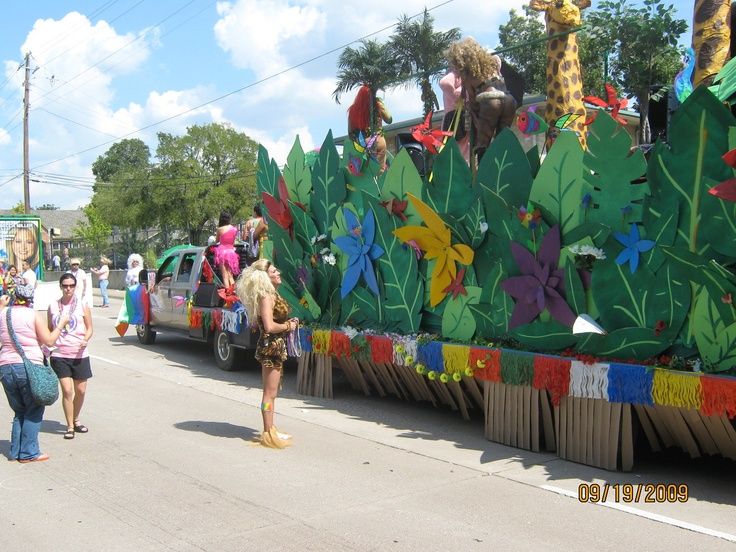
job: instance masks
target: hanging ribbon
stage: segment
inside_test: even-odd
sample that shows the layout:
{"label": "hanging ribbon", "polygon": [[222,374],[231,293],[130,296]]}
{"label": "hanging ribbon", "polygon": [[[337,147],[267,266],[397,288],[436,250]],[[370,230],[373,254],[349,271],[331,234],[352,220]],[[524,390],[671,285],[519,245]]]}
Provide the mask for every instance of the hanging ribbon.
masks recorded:
{"label": "hanging ribbon", "polygon": [[683,372],[676,372],[655,367],[654,372],[652,395],[655,404],[685,408],[700,408],[702,403],[702,388],[699,374],[694,374]]}
{"label": "hanging ribbon", "polygon": [[571,362],[570,371],[570,381],[569,392],[570,396],[584,398],[608,400],[608,365],[599,363],[587,364],[576,360]]}
{"label": "hanging ribbon", "polygon": [[468,362],[476,378],[486,381],[497,382],[501,382],[501,350],[497,349],[470,347]]}
{"label": "hanging ribbon", "polygon": [[503,350],[500,359],[501,368],[500,373],[502,382],[511,385],[531,385],[534,374],[534,354],[516,352],[518,351]]}
{"label": "hanging ribbon", "polygon": [[453,376],[455,373],[464,374],[468,366],[470,350],[469,346],[452,344],[444,344],[442,348],[443,362],[444,362],[445,372]]}
{"label": "hanging ribbon", "polygon": [[298,323],[295,328],[290,331],[287,338],[287,355],[290,357],[300,357],[302,353],[300,333],[300,329]]}
{"label": "hanging ribbon", "polygon": [[213,329],[221,330],[222,328],[223,310],[218,309],[212,310],[212,317]]}
{"label": "hanging ribbon", "polygon": [[652,370],[643,366],[619,364],[611,363],[608,369],[608,397],[610,402],[653,405],[652,395],[653,377]]}
{"label": "hanging ribbon", "polygon": [[202,316],[203,314],[201,310],[192,308],[189,308],[189,327],[195,329],[202,328]]}
{"label": "hanging ribbon", "polygon": [[534,365],[533,388],[543,390],[548,390],[551,395],[551,399],[554,406],[559,406],[561,398],[568,395],[570,382],[570,368],[571,364],[570,360],[561,358],[542,355],[537,355],[534,359]]}
{"label": "hanging ribbon", "polygon": [[360,360],[370,360],[370,347],[367,338],[364,334],[356,334],[351,340],[352,354],[353,358]]}
{"label": "hanging ribbon", "polygon": [[702,403],[700,409],[701,413],[711,416],[711,415],[720,416],[726,415],[731,419],[736,418],[736,380],[713,376],[701,376],[700,381],[702,389]]}
{"label": "hanging ribbon", "polygon": [[239,333],[242,329],[242,315],[240,312],[236,312],[227,310],[222,311],[221,330],[233,333]]}

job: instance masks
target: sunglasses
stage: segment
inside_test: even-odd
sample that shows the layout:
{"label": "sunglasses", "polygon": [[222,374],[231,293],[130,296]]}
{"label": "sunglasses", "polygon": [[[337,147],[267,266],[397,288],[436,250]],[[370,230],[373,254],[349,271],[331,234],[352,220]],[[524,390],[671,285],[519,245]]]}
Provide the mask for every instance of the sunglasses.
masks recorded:
{"label": "sunglasses", "polygon": [[66,289],[74,289],[76,286],[76,284],[71,284],[67,285],[61,284],[61,286],[59,287]]}

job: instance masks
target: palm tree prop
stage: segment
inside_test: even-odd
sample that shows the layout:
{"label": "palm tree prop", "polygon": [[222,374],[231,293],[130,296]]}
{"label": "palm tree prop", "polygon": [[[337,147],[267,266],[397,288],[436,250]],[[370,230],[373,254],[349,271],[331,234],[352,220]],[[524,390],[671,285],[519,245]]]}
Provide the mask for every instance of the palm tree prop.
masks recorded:
{"label": "palm tree prop", "polygon": [[398,67],[397,63],[390,53],[388,46],[373,40],[363,40],[360,47],[356,49],[348,47],[343,50],[338,60],[337,86],[333,93],[334,100],[339,104],[341,95],[356,87],[365,85],[370,88],[374,96],[378,90],[387,88],[396,82],[398,73]]}
{"label": "palm tree prop", "polygon": [[421,96],[425,116],[432,111],[440,107],[437,97],[432,88],[432,81],[436,81],[440,76],[446,72],[447,64],[444,54],[448,47],[460,38],[461,34],[459,28],[453,28],[444,32],[435,32],[433,27],[434,19],[425,8],[422,21],[412,21],[408,16],[404,15],[400,18],[395,32],[390,39],[388,46],[393,58],[399,62],[399,78],[404,81],[412,78],[421,91]]}

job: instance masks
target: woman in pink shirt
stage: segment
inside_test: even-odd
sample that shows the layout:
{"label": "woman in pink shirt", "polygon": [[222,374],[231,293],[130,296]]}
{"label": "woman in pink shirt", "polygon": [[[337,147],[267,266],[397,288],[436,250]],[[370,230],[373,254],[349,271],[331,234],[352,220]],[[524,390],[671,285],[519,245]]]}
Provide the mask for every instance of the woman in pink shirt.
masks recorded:
{"label": "woman in pink shirt", "polygon": [[[31,395],[24,363],[8,330],[8,315],[15,335],[27,358],[32,362],[40,364],[45,360],[40,345],[53,346],[60,333],[60,328],[50,331],[42,314],[36,312],[31,308],[34,290],[29,285],[17,285],[15,291],[15,298],[13,306],[8,306],[10,300],[7,295],[0,297],[0,379],[10,406],[15,414],[12,425],[9,456],[8,460],[17,460],[22,463],[35,462],[48,460],[49,456],[40,452],[38,437],[45,407],[35,403]],[[59,324],[66,325],[67,319],[63,316]]]}
{"label": "woman in pink shirt", "polygon": [[78,283],[73,274],[65,272],[60,279],[62,298],[50,304],[48,310],[48,329],[60,329],[60,334],[51,356],[51,366],[59,379],[62,391],[62,404],[68,428],[64,434],[64,439],[73,439],[76,433],[87,433],[89,429],[78,421],[86,393],[87,381],[92,375],[87,346],[93,332],[91,311],[89,305],[77,296],[75,289]]}

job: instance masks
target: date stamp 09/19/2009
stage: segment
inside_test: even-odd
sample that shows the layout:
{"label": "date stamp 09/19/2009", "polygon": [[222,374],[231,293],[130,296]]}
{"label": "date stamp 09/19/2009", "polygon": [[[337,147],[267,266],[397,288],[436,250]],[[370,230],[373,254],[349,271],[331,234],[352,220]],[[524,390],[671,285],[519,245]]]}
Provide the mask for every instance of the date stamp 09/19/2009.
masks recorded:
{"label": "date stamp 09/19/2009", "polygon": [[583,483],[578,486],[578,500],[582,503],[614,502],[619,503],[686,503],[689,498],[689,489],[687,484],[647,483]]}

